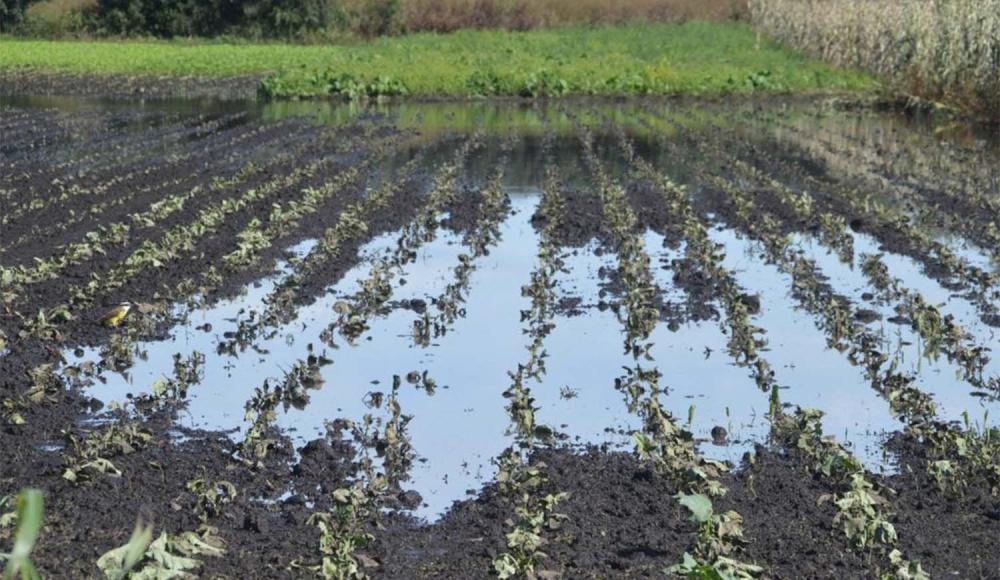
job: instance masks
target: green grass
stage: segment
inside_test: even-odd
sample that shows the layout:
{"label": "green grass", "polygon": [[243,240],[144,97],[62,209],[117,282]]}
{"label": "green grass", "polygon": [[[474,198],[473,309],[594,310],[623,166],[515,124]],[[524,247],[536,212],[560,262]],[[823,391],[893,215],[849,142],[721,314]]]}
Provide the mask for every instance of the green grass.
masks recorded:
{"label": "green grass", "polygon": [[351,97],[401,93],[422,97],[455,97],[475,95],[660,94],[766,91],[812,92],[836,90],[864,90],[873,87],[873,79],[861,72],[839,70],[764,40],[758,47],[756,35],[744,24],[687,23],[593,28],[579,27],[517,33],[498,31],[465,31],[449,35],[419,34],[350,46],[165,42],[59,42],[0,39],[0,68],[31,68],[36,70],[94,74],[212,76],[273,75],[262,84],[270,96],[315,96],[337,92]]}

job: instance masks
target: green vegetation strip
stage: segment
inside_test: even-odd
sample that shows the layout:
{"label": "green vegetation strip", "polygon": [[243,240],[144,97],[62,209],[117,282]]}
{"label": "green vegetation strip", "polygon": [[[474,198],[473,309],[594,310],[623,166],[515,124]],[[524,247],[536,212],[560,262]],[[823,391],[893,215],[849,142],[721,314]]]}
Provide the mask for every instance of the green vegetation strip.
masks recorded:
{"label": "green vegetation strip", "polygon": [[481,95],[556,96],[572,94],[653,94],[794,91],[863,90],[874,86],[870,77],[857,72],[837,70],[768,42],[760,42],[747,25],[694,22],[676,25],[640,25],[588,28],[576,27],[534,32],[468,31],[448,35],[420,34],[350,46],[256,45],[206,44],[183,42],[59,42],[0,39],[0,69],[29,69],[46,72],[116,75],[223,77],[272,74],[261,84],[265,94],[274,97],[302,97],[338,95],[350,98],[384,95],[399,95],[459,97]]}

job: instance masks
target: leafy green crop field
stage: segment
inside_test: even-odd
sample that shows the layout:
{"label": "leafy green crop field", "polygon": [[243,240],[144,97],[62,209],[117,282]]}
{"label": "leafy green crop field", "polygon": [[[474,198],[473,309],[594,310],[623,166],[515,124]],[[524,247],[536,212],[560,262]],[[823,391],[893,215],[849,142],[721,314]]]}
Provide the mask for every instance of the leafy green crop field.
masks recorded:
{"label": "leafy green crop field", "polygon": [[263,75],[262,92],[273,97],[305,97],[332,94],[354,97],[407,94],[422,97],[460,97],[482,95],[559,96],[575,94],[709,94],[756,91],[808,92],[870,89],[875,83],[869,75],[835,68],[758,38],[747,25],[692,22],[683,24],[580,27],[518,33],[499,31],[466,31],[448,35],[420,34],[348,46],[166,42],[61,42],[0,39],[0,68],[29,68],[51,72],[121,75],[172,75],[222,77],[246,75]]}

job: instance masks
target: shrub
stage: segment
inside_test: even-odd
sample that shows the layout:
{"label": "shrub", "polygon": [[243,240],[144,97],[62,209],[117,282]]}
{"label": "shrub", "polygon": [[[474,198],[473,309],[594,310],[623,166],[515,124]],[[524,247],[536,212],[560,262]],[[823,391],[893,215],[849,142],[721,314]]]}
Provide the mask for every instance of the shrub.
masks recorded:
{"label": "shrub", "polygon": [[369,38],[398,34],[401,30],[400,13],[400,0],[368,0],[360,14],[358,30],[364,37]]}

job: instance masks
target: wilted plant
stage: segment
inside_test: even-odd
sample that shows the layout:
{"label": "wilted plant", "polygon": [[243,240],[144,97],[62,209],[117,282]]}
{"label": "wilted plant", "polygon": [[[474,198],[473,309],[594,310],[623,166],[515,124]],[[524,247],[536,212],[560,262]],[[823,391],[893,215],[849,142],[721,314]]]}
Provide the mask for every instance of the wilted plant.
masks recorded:
{"label": "wilted plant", "polygon": [[225,548],[220,539],[207,533],[185,532],[177,536],[170,535],[164,532],[154,541],[148,542],[152,535],[152,527],[144,527],[140,524],[127,544],[106,553],[97,561],[97,565],[108,579],[180,578],[193,576],[201,567],[200,556],[220,557],[225,554]]}
{"label": "wilted plant", "polygon": [[542,463],[527,465],[518,452],[508,449],[499,459],[496,479],[501,492],[513,501],[518,520],[514,529],[506,535],[508,551],[494,559],[493,567],[500,578],[510,578],[518,576],[532,576],[541,560],[548,557],[541,549],[546,542],[542,532],[559,528],[566,516],[554,512],[559,504],[570,496],[564,492],[539,497],[537,490],[546,483],[545,472],[546,466]]}
{"label": "wilted plant", "polygon": [[289,407],[304,408],[309,399],[308,391],[322,386],[323,382],[321,368],[332,362],[323,356],[314,354],[311,343],[308,348],[309,354],[306,360],[299,360],[285,375],[281,382],[273,385],[269,379],[256,389],[252,398],[246,403],[244,420],[249,424],[246,434],[240,445],[240,453],[244,461],[255,466],[259,465],[276,442],[267,436],[277,416],[277,408],[282,405],[286,411]]}
{"label": "wilted plant", "polygon": [[221,515],[225,506],[235,500],[238,494],[236,486],[231,482],[223,480],[215,481],[201,478],[193,480],[187,483],[187,489],[196,496],[194,512],[204,525],[210,520]]}
{"label": "wilted plant", "polygon": [[377,482],[356,482],[354,485],[334,491],[332,497],[334,504],[331,511],[316,513],[310,516],[307,523],[318,527],[320,531],[320,550],[322,557],[320,564],[313,566],[304,566],[296,562],[292,567],[308,567],[325,579],[334,580],[360,580],[368,577],[365,563],[374,563],[368,558],[357,551],[370,545],[375,539],[367,530],[368,523],[376,516],[381,492]]}
{"label": "wilted plant", "polygon": [[154,400],[173,401],[185,399],[190,386],[200,383],[204,376],[205,355],[194,351],[188,358],[184,359],[180,353],[174,353],[174,377],[169,379],[158,379],[151,387],[151,393]]}
{"label": "wilted plant", "polygon": [[63,457],[66,466],[62,477],[72,483],[77,484],[92,480],[96,476],[100,474],[117,477],[123,474],[110,459],[123,455],[128,455],[146,446],[152,438],[152,434],[137,423],[117,421],[105,427],[90,432],[81,440],[71,433],[66,433],[67,450]]}

